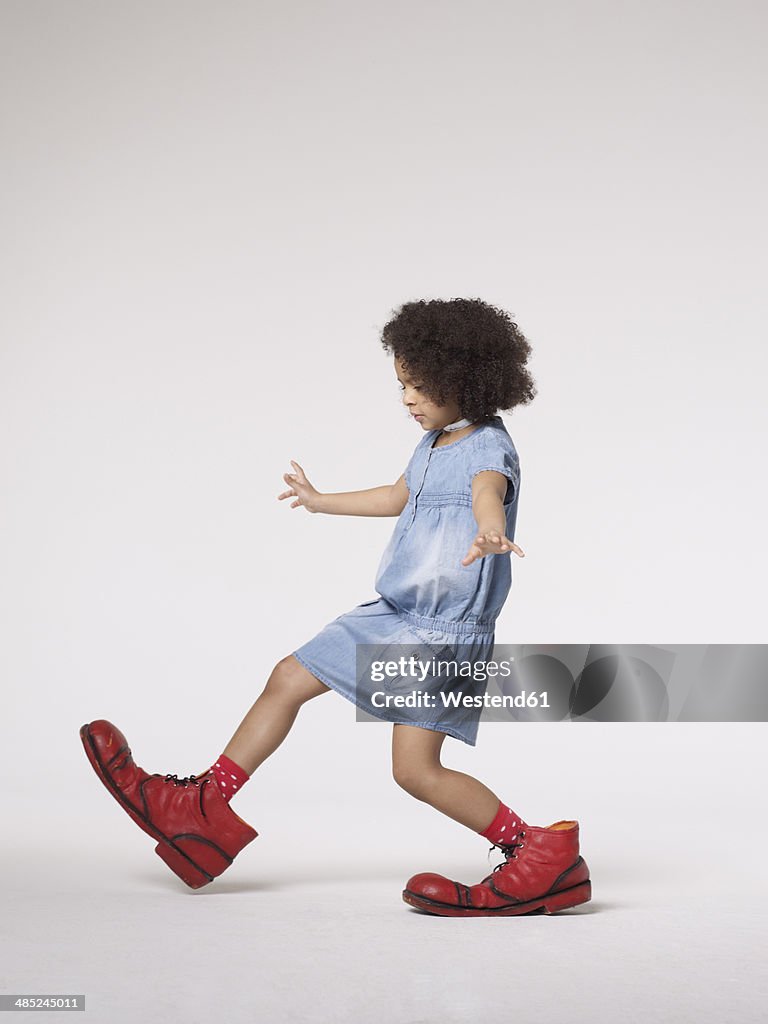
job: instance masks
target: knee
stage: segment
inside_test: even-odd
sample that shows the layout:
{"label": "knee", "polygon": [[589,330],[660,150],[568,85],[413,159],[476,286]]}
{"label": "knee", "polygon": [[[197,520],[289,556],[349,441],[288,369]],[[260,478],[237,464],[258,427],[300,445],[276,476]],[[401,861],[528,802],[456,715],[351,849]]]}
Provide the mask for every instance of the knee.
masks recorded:
{"label": "knee", "polygon": [[393,777],[396,783],[413,797],[428,803],[438,780],[440,767],[431,765],[404,763],[393,761]]}
{"label": "knee", "polygon": [[304,703],[308,698],[306,679],[307,674],[299,662],[292,655],[288,655],[276,663],[268,679],[264,689],[264,693],[288,703],[298,705]]}

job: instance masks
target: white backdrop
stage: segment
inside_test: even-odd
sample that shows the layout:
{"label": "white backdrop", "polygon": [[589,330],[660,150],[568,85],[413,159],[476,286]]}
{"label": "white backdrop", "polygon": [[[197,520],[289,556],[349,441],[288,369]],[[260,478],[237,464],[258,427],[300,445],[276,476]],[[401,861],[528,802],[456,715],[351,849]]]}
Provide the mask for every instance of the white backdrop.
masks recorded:
{"label": "white backdrop", "polygon": [[[320,490],[353,490],[395,481],[422,434],[405,412],[378,333],[397,305],[414,298],[480,297],[510,311],[533,346],[538,398],[505,420],[520,455],[522,476],[513,589],[496,629],[498,643],[750,643],[764,639],[765,257],[765,7],[758,3],[420,3],[112,2],[5,0],[2,6],[4,159],[0,389],[2,671],[7,870],[37,863],[34,886],[57,884],[52,833],[87,876],[110,845],[161,878],[164,868],[102,789],[84,759],[77,728],[99,716],[118,723],[147,770],[187,774],[211,764],[260,690],[274,663],[342,612],[374,596],[374,572],[395,520],[310,515],[276,500],[294,458]],[[671,848],[685,864],[692,826],[736,800],[747,815],[763,726],[485,726],[474,751],[447,739],[444,762],[479,776],[530,821],[581,820],[584,854],[609,873],[653,863],[662,874]],[[396,789],[389,770],[390,726],[355,723],[353,706],[328,693],[303,709],[293,733],[237,799],[237,810],[263,834],[227,876],[229,886],[283,866],[334,880],[384,857],[402,875],[457,865],[482,877],[484,842]],[[38,979],[23,958],[3,990]],[[673,829],[671,847],[644,832],[651,823]],[[129,892],[135,880],[114,870],[108,884]],[[13,889],[24,922],[27,878]]]}

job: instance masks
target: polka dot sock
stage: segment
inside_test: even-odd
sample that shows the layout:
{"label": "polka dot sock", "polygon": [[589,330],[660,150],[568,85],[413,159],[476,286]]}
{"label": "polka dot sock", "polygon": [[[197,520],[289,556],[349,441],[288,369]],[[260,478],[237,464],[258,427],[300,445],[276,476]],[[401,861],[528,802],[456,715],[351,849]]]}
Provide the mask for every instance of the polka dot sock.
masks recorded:
{"label": "polka dot sock", "polygon": [[514,840],[517,833],[526,824],[519,815],[501,802],[500,803],[497,813],[486,829],[478,834],[488,839],[492,844],[499,845],[510,843]]}
{"label": "polka dot sock", "polygon": [[222,794],[228,802],[242,787],[248,781],[250,777],[239,765],[229,758],[222,754],[217,760],[212,767],[217,784]]}

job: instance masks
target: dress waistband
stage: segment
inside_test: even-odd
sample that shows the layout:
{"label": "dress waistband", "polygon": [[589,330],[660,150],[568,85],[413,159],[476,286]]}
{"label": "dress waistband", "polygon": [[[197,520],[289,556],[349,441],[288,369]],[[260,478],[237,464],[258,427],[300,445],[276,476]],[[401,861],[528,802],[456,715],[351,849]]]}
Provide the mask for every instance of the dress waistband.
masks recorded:
{"label": "dress waistband", "polygon": [[459,637],[463,635],[486,637],[490,638],[495,632],[495,619],[472,617],[459,621],[421,615],[401,608],[391,602],[399,615],[407,621],[422,629],[447,633]]}

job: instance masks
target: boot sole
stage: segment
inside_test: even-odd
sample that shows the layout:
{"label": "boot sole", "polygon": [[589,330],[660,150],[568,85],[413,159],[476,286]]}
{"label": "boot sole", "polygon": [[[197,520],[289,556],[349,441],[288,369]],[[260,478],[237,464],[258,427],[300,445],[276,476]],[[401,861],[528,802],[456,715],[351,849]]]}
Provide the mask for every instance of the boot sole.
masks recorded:
{"label": "boot sole", "polygon": [[80,728],[80,737],[87,756],[97,775],[108,790],[137,825],[147,834],[159,841],[155,851],[173,872],[192,889],[198,889],[210,883],[216,876],[212,875],[194,861],[169,838],[153,825],[123,794],[106,771],[88,730],[88,723]]}
{"label": "boot sole", "polygon": [[588,902],[591,898],[591,880],[579,884],[524,903],[502,906],[498,908],[478,908],[459,906],[428,899],[407,889],[403,890],[402,897],[405,902],[415,908],[434,915],[454,917],[479,916],[517,916],[541,909],[548,915]]}

